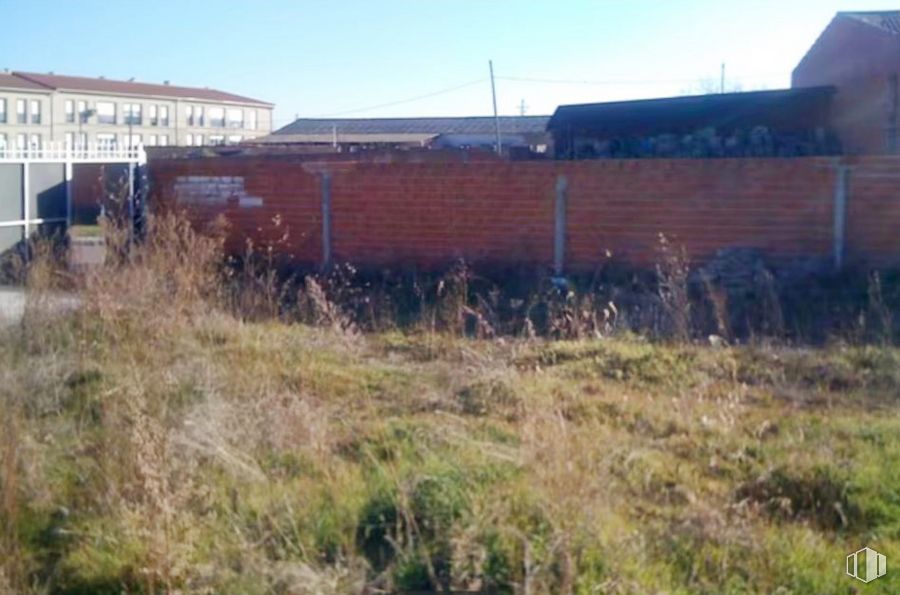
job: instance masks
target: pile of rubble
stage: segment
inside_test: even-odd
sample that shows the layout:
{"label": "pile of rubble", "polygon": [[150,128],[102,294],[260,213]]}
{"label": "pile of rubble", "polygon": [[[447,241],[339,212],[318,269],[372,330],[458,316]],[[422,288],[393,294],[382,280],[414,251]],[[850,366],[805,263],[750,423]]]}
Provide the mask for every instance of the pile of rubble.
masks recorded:
{"label": "pile of rubble", "polygon": [[738,248],[721,248],[712,259],[704,265],[693,272],[691,278],[692,284],[704,283],[725,290],[730,297],[744,296],[752,294],[763,284],[770,283],[774,276],[767,267],[761,251],[753,248]]}
{"label": "pile of rubble", "polygon": [[705,128],[686,135],[666,134],[644,137],[628,137],[600,140],[585,138],[575,140],[575,154],[570,156],[581,159],[626,158],[711,158],[734,157],[788,157],[839,154],[840,147],[836,138],[820,128],[811,133],[786,133],[775,131],[765,126],[757,126],[750,129],[737,129],[723,134],[711,127]]}

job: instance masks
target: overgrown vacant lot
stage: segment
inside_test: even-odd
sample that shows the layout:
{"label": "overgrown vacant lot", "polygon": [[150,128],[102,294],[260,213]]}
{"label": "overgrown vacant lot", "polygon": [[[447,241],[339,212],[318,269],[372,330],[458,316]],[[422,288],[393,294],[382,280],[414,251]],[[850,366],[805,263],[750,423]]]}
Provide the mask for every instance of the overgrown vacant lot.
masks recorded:
{"label": "overgrown vacant lot", "polygon": [[900,573],[890,572],[868,588],[844,575],[846,555],[868,544],[895,561],[900,552],[900,351],[886,347],[789,348],[763,345],[736,347],[655,344],[633,336],[576,341],[529,339],[478,340],[425,331],[366,333],[274,321],[244,322],[207,302],[195,281],[206,273],[188,262],[162,264],[146,258],[88,282],[76,312],[47,317],[39,307],[40,291],[21,326],[4,329],[0,349],[0,465],[0,591],[88,593],[152,592],[311,593],[457,589],[533,593],[759,592],[846,593],[858,588],[900,591]]}

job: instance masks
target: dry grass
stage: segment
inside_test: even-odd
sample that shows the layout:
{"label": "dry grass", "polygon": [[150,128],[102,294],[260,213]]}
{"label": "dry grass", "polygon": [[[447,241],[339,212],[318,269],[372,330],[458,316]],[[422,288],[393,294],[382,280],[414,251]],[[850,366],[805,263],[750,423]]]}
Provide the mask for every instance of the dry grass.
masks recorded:
{"label": "dry grass", "polygon": [[[759,592],[846,592],[852,586],[842,575],[845,555],[866,544],[893,558],[900,554],[900,479],[886,471],[900,463],[900,351],[885,345],[816,349],[763,346],[703,347],[684,342],[657,344],[620,331],[618,308],[602,298],[549,287],[543,299],[517,306],[524,315],[516,325],[504,321],[497,298],[468,299],[477,277],[460,263],[442,283],[421,286],[421,315],[414,330],[366,332],[372,321],[389,326],[346,280],[350,270],[304,280],[296,300],[284,300],[286,289],[262,266],[246,286],[223,264],[220,236],[199,236],[173,217],[153,220],[147,242],[130,246],[128,237],[110,228],[111,260],[75,284],[81,303],[70,313],[34,307],[21,325],[2,329],[0,348],[0,589],[22,592],[368,593],[410,589],[532,593]],[[32,265],[30,291],[37,301],[60,279],[48,259]],[[663,295],[674,310],[683,307],[682,274],[676,265]],[[883,321],[887,300],[873,286],[869,306]],[[528,326],[551,330],[556,339],[537,338]],[[900,588],[895,574],[879,580],[887,590]]]}

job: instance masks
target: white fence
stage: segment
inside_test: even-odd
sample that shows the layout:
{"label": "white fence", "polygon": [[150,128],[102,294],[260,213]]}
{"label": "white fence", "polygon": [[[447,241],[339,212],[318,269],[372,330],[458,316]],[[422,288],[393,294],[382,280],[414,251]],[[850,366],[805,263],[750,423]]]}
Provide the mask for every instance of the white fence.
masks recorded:
{"label": "white fence", "polygon": [[141,164],[146,163],[146,153],[142,145],[132,146],[121,146],[115,143],[89,143],[83,146],[79,144],[73,145],[61,142],[51,142],[38,145],[22,147],[16,147],[5,145],[0,145],[0,163],[33,161],[56,162],[114,163],[121,162]]}
{"label": "white fence", "polygon": [[21,147],[0,146],[0,254],[17,245],[43,226],[68,226],[72,220],[73,178],[75,166],[79,164],[123,164],[127,166],[128,176],[129,206],[133,205],[136,169],[146,163],[146,154],[142,146],[130,147],[104,143],[72,146],[65,143],[45,143],[39,146]]}

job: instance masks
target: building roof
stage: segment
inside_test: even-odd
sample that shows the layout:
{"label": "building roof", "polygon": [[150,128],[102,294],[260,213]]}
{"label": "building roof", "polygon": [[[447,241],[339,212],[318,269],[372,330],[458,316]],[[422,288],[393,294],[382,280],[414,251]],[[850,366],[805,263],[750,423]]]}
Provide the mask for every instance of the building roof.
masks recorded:
{"label": "building roof", "polygon": [[[301,118],[273,133],[273,135],[318,134],[332,134],[336,128],[338,135],[357,134],[371,135],[388,134],[494,134],[495,122],[492,116],[476,117],[395,118],[366,118],[332,119]],[[550,116],[504,116],[499,118],[501,133],[521,134],[526,133],[544,133]]]}
{"label": "building roof", "polygon": [[[441,134],[435,138],[433,146],[439,148],[446,148],[450,147],[454,148],[475,147],[492,147],[495,143],[495,133],[489,134]],[[502,143],[504,147],[525,147],[529,146],[529,142],[523,135],[504,133],[502,136]]]}
{"label": "building roof", "polygon": [[857,20],[895,35],[900,35],[900,11],[895,10],[893,11],[853,11],[839,12],[837,16],[841,16]]}
{"label": "building roof", "polygon": [[9,75],[26,83],[30,83],[46,89],[76,91],[117,95],[146,95],[195,100],[260,105],[269,107],[273,104],[255,99],[207,88],[198,88],[130,81],[121,81],[109,79],[21,72],[14,72]]}
{"label": "building roof", "polygon": [[15,74],[2,72],[4,73],[0,73],[0,88],[9,89],[22,89],[47,93],[49,90],[44,86],[17,76]]}
{"label": "building roof", "polygon": [[549,123],[548,129],[558,131],[574,131],[613,135],[645,135],[667,133],[689,133],[707,127],[737,128],[763,125],[774,126],[786,131],[804,129],[825,125],[834,87],[811,87],[796,89],[688,96],[656,99],[559,106]]}
{"label": "building roof", "polygon": [[[342,143],[362,144],[369,143],[392,144],[425,144],[439,135],[428,133],[375,133],[365,134],[337,132],[337,142]],[[253,139],[248,142],[255,144],[333,144],[335,137],[333,130],[326,133],[272,134],[262,137]]]}

